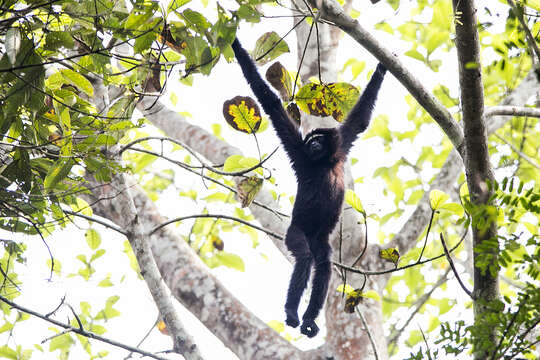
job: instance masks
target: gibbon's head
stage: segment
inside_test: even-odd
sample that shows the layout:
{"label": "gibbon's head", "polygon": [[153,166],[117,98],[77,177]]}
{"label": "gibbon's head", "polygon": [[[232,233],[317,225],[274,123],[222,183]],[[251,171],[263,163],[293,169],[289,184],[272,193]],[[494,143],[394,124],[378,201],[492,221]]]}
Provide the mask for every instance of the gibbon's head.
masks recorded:
{"label": "gibbon's head", "polygon": [[335,155],[339,146],[339,133],[336,128],[318,128],[307,134],[304,140],[304,150],[308,155],[312,161],[329,160]]}

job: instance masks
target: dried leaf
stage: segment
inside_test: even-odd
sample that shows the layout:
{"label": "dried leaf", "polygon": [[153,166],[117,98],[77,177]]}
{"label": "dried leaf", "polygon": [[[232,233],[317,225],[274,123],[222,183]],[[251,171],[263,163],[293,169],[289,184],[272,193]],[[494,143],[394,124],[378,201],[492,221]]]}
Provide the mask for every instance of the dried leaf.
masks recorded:
{"label": "dried leaf", "polygon": [[241,180],[237,187],[238,191],[238,195],[241,201],[241,205],[243,208],[247,207],[251,204],[255,197],[262,187],[263,179],[256,176],[252,176]]}

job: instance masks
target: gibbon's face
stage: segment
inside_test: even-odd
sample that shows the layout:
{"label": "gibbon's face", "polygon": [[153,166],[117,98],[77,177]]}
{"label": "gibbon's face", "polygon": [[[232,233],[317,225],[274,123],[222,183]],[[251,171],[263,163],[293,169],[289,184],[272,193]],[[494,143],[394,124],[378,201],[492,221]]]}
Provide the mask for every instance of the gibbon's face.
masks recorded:
{"label": "gibbon's face", "polygon": [[329,134],[314,132],[308,135],[306,139],[304,144],[306,152],[312,160],[316,161],[325,158],[329,151]]}

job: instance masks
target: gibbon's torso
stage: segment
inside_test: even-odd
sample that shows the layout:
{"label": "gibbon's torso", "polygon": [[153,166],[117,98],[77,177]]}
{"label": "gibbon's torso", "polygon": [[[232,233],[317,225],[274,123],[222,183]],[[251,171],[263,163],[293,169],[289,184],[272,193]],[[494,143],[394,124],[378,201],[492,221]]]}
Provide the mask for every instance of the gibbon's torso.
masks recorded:
{"label": "gibbon's torso", "polygon": [[338,220],[340,211],[336,212],[335,208],[341,208],[344,196],[344,163],[341,159],[334,163],[312,164],[308,172],[302,179],[298,179],[298,183],[297,196],[294,204],[292,217],[297,224],[301,224],[307,236],[312,236],[318,233],[328,233],[332,231]]}

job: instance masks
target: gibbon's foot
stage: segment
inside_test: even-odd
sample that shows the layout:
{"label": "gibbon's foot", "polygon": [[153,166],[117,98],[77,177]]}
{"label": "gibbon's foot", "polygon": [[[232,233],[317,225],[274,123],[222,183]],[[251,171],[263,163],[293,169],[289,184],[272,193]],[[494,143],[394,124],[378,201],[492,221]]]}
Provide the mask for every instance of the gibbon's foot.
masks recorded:
{"label": "gibbon's foot", "polygon": [[297,313],[287,309],[285,310],[286,314],[286,324],[291,327],[296,328],[300,323]]}
{"label": "gibbon's foot", "polygon": [[304,319],[301,328],[301,333],[305,335],[309,338],[311,338],[317,335],[319,331],[319,329],[314,320],[308,319]]}

